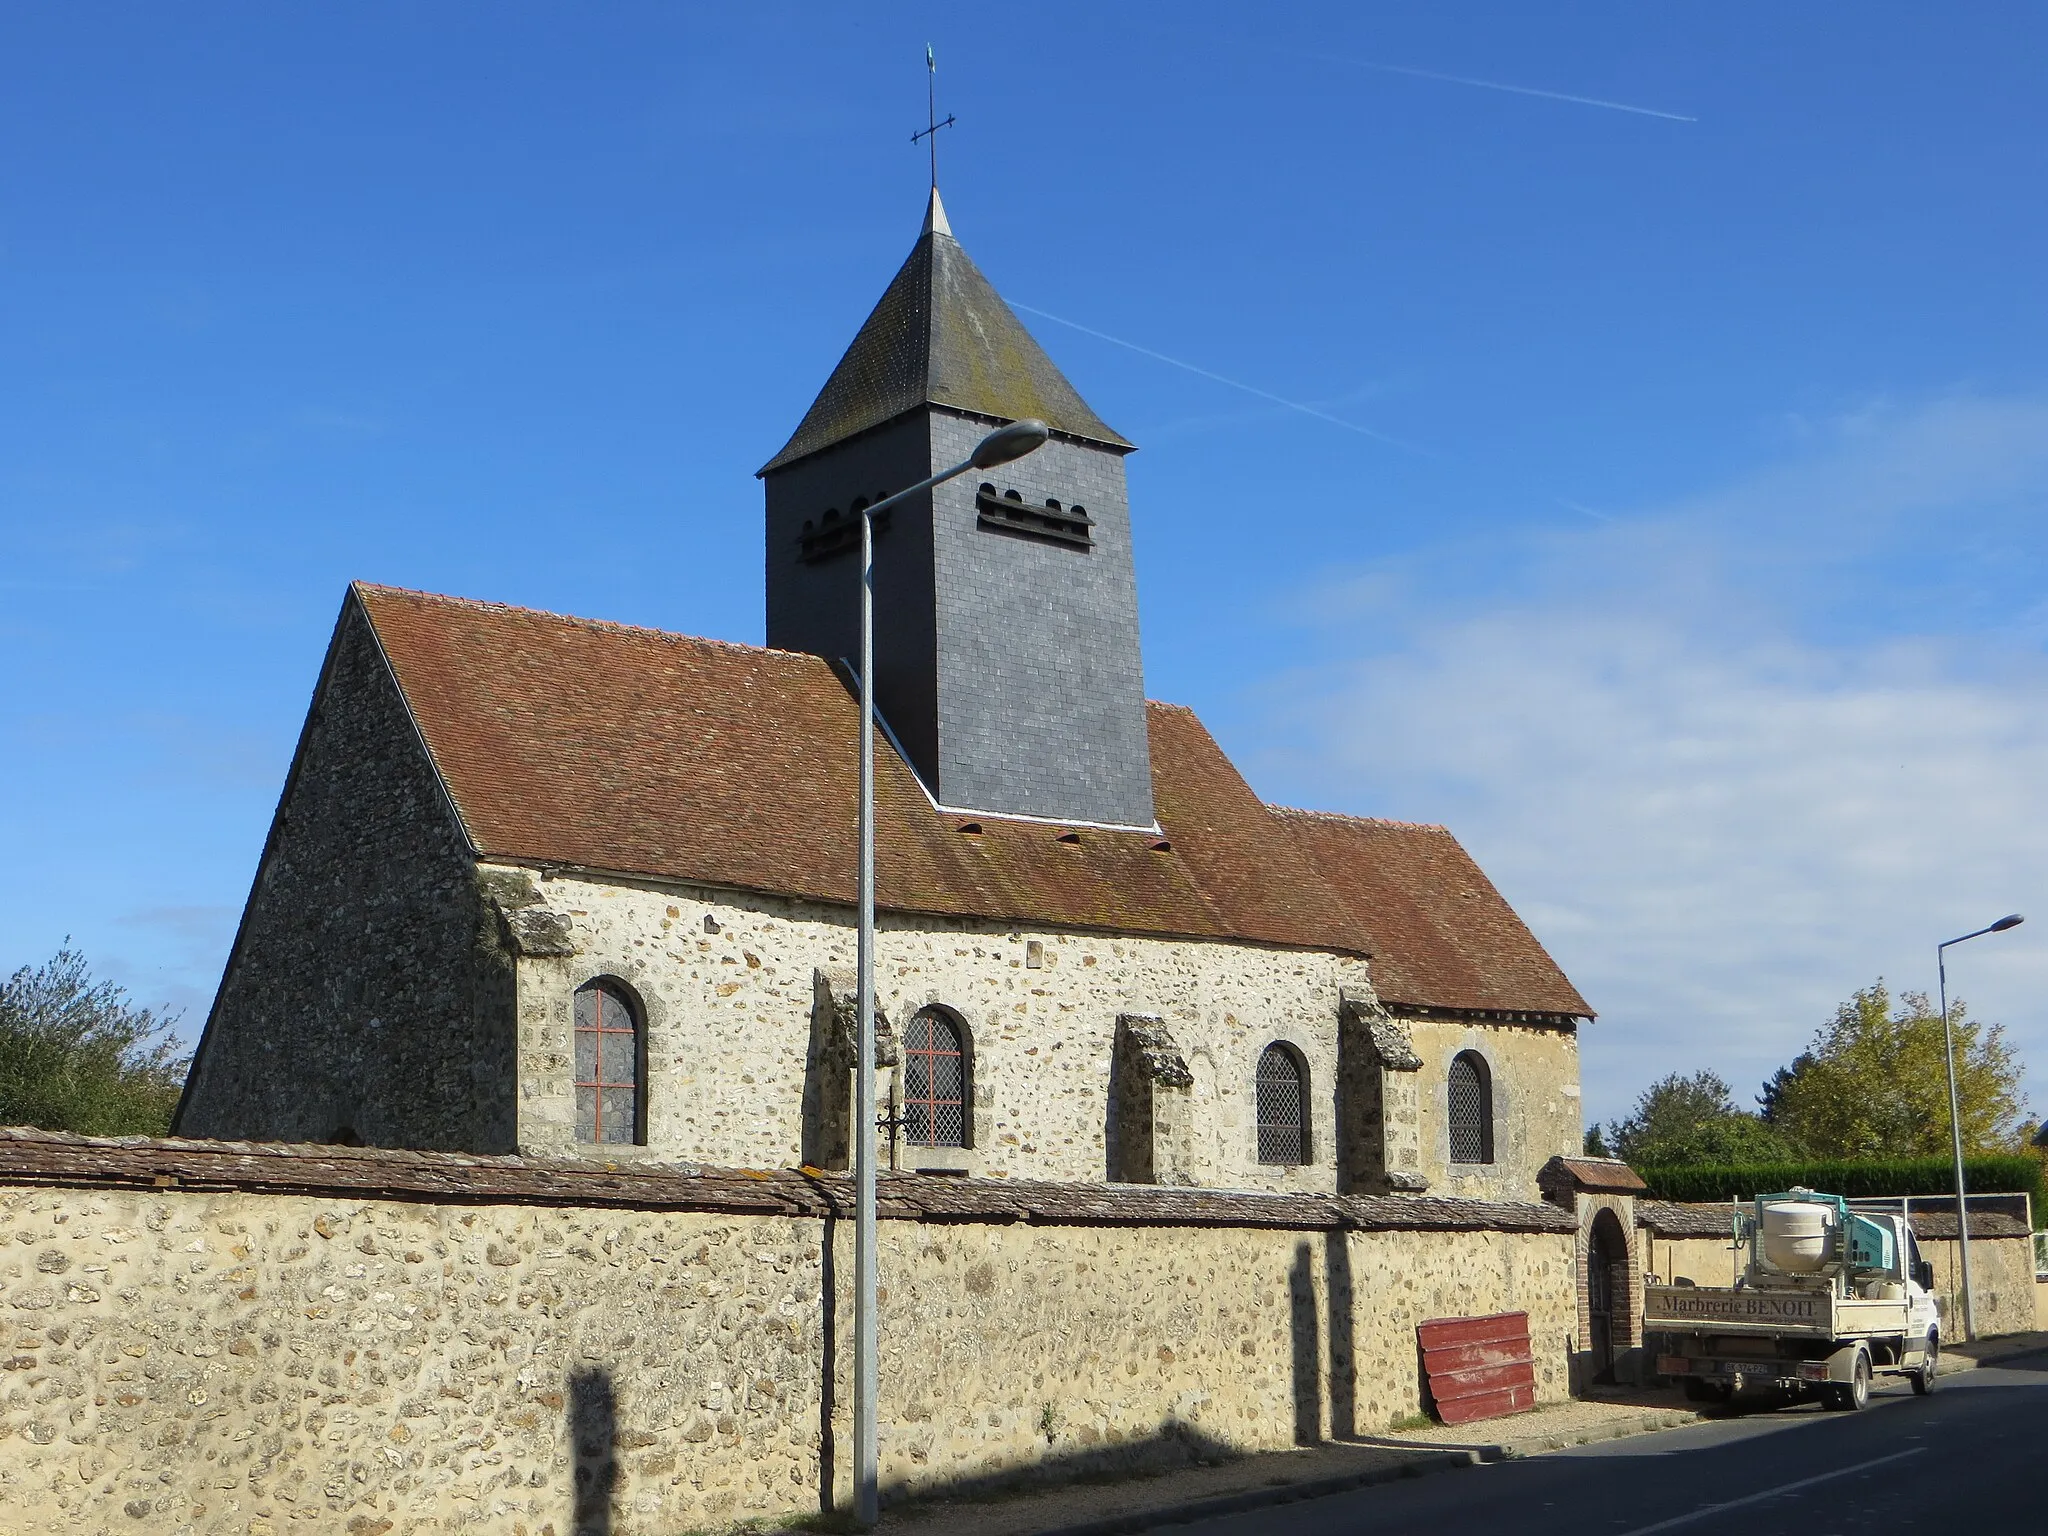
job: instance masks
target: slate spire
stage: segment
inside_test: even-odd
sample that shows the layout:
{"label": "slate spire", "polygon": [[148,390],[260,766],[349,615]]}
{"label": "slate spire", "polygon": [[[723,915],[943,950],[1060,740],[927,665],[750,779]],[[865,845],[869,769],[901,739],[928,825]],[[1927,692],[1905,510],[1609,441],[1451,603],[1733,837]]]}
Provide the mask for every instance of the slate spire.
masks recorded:
{"label": "slate spire", "polygon": [[1036,416],[1063,436],[1126,453],[1134,446],[1100,419],[1058,369],[954,238],[937,188],[933,188],[919,239],[790,439],[758,473],[767,474],[928,404],[1002,422]]}

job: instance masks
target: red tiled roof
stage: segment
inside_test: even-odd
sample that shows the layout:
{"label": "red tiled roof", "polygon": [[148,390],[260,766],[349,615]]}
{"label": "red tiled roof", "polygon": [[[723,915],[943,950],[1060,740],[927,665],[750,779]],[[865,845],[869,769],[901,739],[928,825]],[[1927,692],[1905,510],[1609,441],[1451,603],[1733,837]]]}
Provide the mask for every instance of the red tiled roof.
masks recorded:
{"label": "red tiled roof", "polygon": [[1546,1193],[1569,1192],[1634,1194],[1646,1192],[1647,1186],[1641,1177],[1621,1159],[1555,1156],[1538,1173],[1538,1184]]}
{"label": "red tiled roof", "polygon": [[[848,903],[854,896],[857,702],[822,658],[359,583],[355,589],[474,845],[481,855]],[[978,835],[960,831],[966,818],[937,812],[906,764],[884,745],[877,752],[878,903],[893,910],[1168,935],[1246,940],[1375,955],[1374,975],[1401,978],[1389,999],[1449,1007],[1588,1013],[1581,999],[1447,832],[1273,810],[1261,803],[1190,710],[1153,702],[1149,712],[1156,809],[1165,836],[982,818]],[[1456,890],[1409,890],[1411,883],[1450,878]]]}
{"label": "red tiled roof", "polygon": [[1385,1002],[1474,1010],[1543,1012],[1591,1017],[1593,1011],[1483,872],[1446,828],[1275,807],[1274,814],[1286,823],[1359,919],[1368,949],[1374,955],[1373,988]]}

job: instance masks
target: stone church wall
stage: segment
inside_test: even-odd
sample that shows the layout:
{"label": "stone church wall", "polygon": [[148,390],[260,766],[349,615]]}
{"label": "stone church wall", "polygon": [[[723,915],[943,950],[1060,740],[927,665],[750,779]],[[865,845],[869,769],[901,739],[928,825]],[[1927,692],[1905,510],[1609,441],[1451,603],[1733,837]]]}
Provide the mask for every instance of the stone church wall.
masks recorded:
{"label": "stone church wall", "polygon": [[[1194,1172],[1199,1182],[1236,1188],[1334,1189],[1336,988],[1364,971],[1364,962],[1322,953],[1160,939],[1074,934],[883,914],[878,939],[878,1004],[897,1025],[928,1003],[948,1007],[971,1032],[973,1129],[968,1169],[987,1175],[1081,1181],[1106,1177],[1109,1075],[1119,1014],[1159,1014],[1193,1072]],[[521,1148],[554,1154],[573,1153],[573,1097],[569,1070],[570,992],[589,976],[617,975],[648,1004],[648,1157],[784,1168],[798,1162],[816,971],[852,971],[854,934],[843,910],[768,898],[657,890],[557,876],[540,885],[550,910],[568,915],[581,953],[568,961],[520,962],[521,1053],[529,1068],[521,1105]],[[1311,1164],[1284,1168],[1258,1164],[1249,1091],[1259,1052],[1274,1039],[1291,1041],[1309,1064]],[[905,1168],[920,1157],[901,1148]]]}
{"label": "stone church wall", "polygon": [[[1575,1155],[1583,1145],[1576,1033],[1565,1029],[1521,1024],[1495,1024],[1437,1017],[1403,1020],[1424,1063],[1418,1076],[1424,1111],[1421,1167],[1433,1191],[1468,1198],[1518,1200],[1536,1197],[1535,1175],[1553,1155]],[[1476,1051],[1488,1062],[1493,1101],[1494,1157],[1490,1164],[1455,1164],[1451,1162],[1448,1116],[1448,1071],[1453,1058],[1464,1051]]]}
{"label": "stone church wall", "polygon": [[[851,1231],[845,1220],[664,1206],[680,1176],[391,1153],[277,1149],[72,1142],[75,1187],[20,1183],[21,1148],[0,1150],[0,1526],[20,1536],[131,1528],[184,1536],[463,1531],[564,1536],[609,1504],[620,1536],[819,1509],[822,1485],[848,1485]],[[914,1180],[954,1192],[951,1213],[881,1223],[882,1452],[885,1498],[908,1491],[971,1493],[1032,1476],[1161,1465],[1379,1428],[1421,1405],[1413,1327],[1423,1317],[1528,1310],[1543,1401],[1561,1398],[1573,1315],[1572,1235],[1549,1210],[1140,1191],[1088,1194],[1095,1225],[988,1205],[1005,1186]],[[708,1181],[703,1201],[774,1201],[815,1182],[787,1174]],[[1116,1200],[1181,1200],[1183,1224],[1100,1223]],[[212,1159],[256,1170],[242,1188],[194,1166]],[[317,1188],[324,1181],[382,1179],[382,1193]],[[596,1191],[597,1206],[543,1203],[573,1187]],[[1413,1212],[1423,1229],[1373,1227],[1390,1210]]]}
{"label": "stone church wall", "polygon": [[516,1076],[511,958],[500,948],[498,919],[479,895],[472,857],[367,622],[352,595],[343,611],[175,1127],[182,1134],[313,1141],[352,1139],[371,1145],[509,1152],[513,1143]]}
{"label": "stone church wall", "polygon": [[[1193,1182],[1232,1189],[1335,1190],[1339,989],[1365,990],[1368,965],[1355,957],[1244,944],[1061,932],[883,913],[878,940],[878,1004],[897,1025],[927,1004],[948,1007],[971,1032],[973,1127],[967,1170],[995,1176],[1081,1181],[1105,1179],[1110,1166],[1111,1073],[1120,1015],[1156,1014],[1189,1068],[1185,1171]],[[576,985],[600,974],[624,979],[647,1004],[649,1146],[607,1154],[778,1167],[798,1162],[816,973],[853,968],[853,933],[844,910],[783,900],[555,876],[538,886],[549,909],[568,918],[578,955],[519,962],[522,1150],[566,1156],[574,1151],[570,997]],[[1578,1148],[1576,1039],[1570,1032],[1430,1023],[1418,1038],[1427,1086],[1422,1103],[1424,1170],[1442,1192],[1496,1199],[1535,1199],[1535,1172],[1551,1155]],[[1310,1163],[1286,1168],[1257,1162],[1252,1084],[1259,1053],[1276,1039],[1293,1045],[1308,1066]],[[1449,1055],[1478,1043],[1494,1066],[1497,1162],[1450,1181],[1443,1081]],[[918,1153],[901,1148],[904,1167],[917,1166]]]}

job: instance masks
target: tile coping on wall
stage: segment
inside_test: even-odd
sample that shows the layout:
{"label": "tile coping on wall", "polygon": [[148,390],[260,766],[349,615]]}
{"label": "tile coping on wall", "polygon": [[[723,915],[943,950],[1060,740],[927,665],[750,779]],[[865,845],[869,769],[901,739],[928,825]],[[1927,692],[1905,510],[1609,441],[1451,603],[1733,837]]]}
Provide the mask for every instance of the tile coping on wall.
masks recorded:
{"label": "tile coping on wall", "polygon": [[[455,1204],[518,1204],[844,1218],[853,1213],[850,1176],[809,1169],[754,1170],[677,1164],[662,1166],[320,1145],[140,1138],[96,1138],[17,1127],[0,1127],[0,1185],[227,1190]],[[1282,1194],[1155,1186],[1069,1184],[883,1173],[877,1211],[885,1221],[1026,1223],[1049,1226],[1192,1226],[1315,1230],[1572,1232],[1576,1217],[1556,1207],[1417,1195],[1361,1196]]]}
{"label": "tile coping on wall", "polygon": [[[1637,1223],[1662,1238],[1727,1237],[1731,1229],[1731,1205],[1724,1203],[1680,1203],[1637,1200]],[[2024,1196],[1970,1195],[1970,1229],[1973,1239],[2027,1236],[2030,1229],[2026,1222],[2009,1213],[2002,1203],[2024,1201]],[[1953,1210],[1913,1210],[1911,1218],[1915,1234],[1923,1240],[1955,1240],[1958,1228]],[[1917,1196],[1913,1199],[1953,1201],[1953,1196]],[[1996,1201],[1999,1208],[1984,1209]]]}

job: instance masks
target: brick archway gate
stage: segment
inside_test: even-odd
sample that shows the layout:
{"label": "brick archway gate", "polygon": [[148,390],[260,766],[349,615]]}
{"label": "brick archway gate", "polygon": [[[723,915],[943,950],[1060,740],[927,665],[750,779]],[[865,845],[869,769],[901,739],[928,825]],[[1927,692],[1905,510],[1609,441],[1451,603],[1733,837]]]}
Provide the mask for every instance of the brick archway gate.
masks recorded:
{"label": "brick archway gate", "polygon": [[1578,1328],[1568,1346],[1574,1392],[1597,1381],[1641,1384],[1644,1376],[1641,1353],[1641,1263],[1636,1233],[1635,1200],[1646,1188],[1639,1176],[1619,1159],[1553,1157],[1538,1174],[1538,1184],[1547,1201],[1574,1212],[1578,1220],[1577,1259]]}

